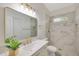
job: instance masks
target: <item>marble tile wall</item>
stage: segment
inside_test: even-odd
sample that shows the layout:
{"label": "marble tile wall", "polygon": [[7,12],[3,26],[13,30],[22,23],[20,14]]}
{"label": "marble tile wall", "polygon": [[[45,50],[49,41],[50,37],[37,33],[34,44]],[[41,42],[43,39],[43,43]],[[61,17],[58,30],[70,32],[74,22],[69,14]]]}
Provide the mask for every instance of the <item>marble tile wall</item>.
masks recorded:
{"label": "marble tile wall", "polygon": [[76,23],[76,36],[75,47],[77,51],[78,56],[79,54],[79,5],[76,10],[76,15],[75,13],[76,19],[75,18]]}
{"label": "marble tile wall", "polygon": [[52,22],[51,29],[52,29],[51,32],[51,40],[54,46],[55,46],[59,49],[61,49],[60,53],[63,55],[69,56],[72,55],[70,56],[75,55],[77,55],[76,52],[74,44],[75,38],[75,28],[74,17],[73,13],[68,14],[64,15],[68,17],[68,20],[66,21],[58,22],[56,23]]}

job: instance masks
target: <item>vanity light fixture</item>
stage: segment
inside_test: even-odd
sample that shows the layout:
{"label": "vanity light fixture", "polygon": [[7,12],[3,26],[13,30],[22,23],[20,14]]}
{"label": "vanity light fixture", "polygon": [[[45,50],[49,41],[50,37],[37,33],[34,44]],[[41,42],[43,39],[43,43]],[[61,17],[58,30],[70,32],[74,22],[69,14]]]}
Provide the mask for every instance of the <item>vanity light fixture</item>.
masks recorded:
{"label": "vanity light fixture", "polygon": [[20,4],[24,12],[25,10],[28,14],[29,15],[30,15],[36,18],[36,14],[34,9],[32,7],[30,3],[22,3]]}
{"label": "vanity light fixture", "polygon": [[25,7],[25,9],[28,8],[28,10],[32,10],[32,6],[28,3],[21,3],[21,7],[22,5],[24,9]]}

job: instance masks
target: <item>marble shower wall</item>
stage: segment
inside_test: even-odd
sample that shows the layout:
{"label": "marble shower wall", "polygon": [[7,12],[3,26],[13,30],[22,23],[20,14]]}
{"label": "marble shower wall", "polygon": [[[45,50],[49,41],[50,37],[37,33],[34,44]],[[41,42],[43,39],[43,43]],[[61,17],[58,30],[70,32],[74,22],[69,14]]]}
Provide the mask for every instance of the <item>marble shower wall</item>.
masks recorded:
{"label": "marble shower wall", "polygon": [[[75,39],[76,37],[75,36],[76,36],[76,32],[75,32],[77,30],[75,29],[75,22],[74,22],[74,13],[70,13],[65,15],[62,15],[68,17],[68,20],[65,21],[57,22],[55,23],[52,21],[52,23],[51,23],[52,25],[51,25],[51,30],[50,31],[51,31],[51,41],[53,43],[53,45],[60,49],[60,52],[63,55],[69,56],[70,55],[72,56],[73,55],[74,56],[74,55],[77,55],[76,50],[74,45]],[[53,19],[52,20],[53,20]]]}
{"label": "marble shower wall", "polygon": [[75,14],[76,18],[75,20],[76,22],[76,37],[75,46],[77,51],[78,57],[79,55],[79,5],[76,10],[76,16]]}

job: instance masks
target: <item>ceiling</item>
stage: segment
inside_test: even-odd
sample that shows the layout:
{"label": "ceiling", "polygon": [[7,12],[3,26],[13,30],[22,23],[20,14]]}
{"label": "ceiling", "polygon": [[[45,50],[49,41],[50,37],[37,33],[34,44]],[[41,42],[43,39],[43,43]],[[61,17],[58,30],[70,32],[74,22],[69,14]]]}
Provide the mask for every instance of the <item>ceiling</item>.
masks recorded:
{"label": "ceiling", "polygon": [[56,10],[66,7],[73,5],[73,3],[46,3],[43,5],[45,5],[47,9],[51,12],[55,10]]}
{"label": "ceiling", "polygon": [[[43,5],[47,8],[49,12],[53,12],[52,11],[60,9],[66,7],[73,5],[75,3],[43,3]],[[0,6],[4,6],[2,7],[6,6],[10,6],[10,5],[14,7],[16,7],[14,5],[18,6],[17,5],[19,4],[15,4],[9,3],[11,4],[6,3],[2,3],[4,4],[0,3]],[[40,3],[40,5],[41,5],[41,4]]]}
{"label": "ceiling", "polygon": [[[75,10],[75,6],[79,5],[79,3],[34,3],[30,4],[33,5],[31,6],[37,10],[41,10],[44,9],[45,13],[50,16],[54,16],[52,15],[56,16],[55,15],[63,14],[64,12],[64,14],[68,12],[71,12]],[[0,3],[0,7],[9,7],[16,10],[25,14],[27,14],[33,17],[34,17],[36,16],[32,15],[29,13],[23,10],[22,5],[21,7],[19,3]],[[69,8],[66,8],[67,7]],[[70,9],[70,7],[71,7],[71,8]]]}

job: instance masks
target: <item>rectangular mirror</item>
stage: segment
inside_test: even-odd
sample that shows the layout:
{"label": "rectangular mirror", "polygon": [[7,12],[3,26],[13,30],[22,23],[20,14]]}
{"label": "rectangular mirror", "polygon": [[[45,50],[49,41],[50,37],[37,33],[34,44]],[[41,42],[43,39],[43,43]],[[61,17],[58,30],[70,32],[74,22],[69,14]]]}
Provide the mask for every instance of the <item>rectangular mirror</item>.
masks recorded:
{"label": "rectangular mirror", "polygon": [[10,8],[5,8],[5,38],[12,36],[14,36],[18,39],[24,39],[28,37],[33,37],[37,36],[37,19],[32,17],[19,12],[14,10]]}

